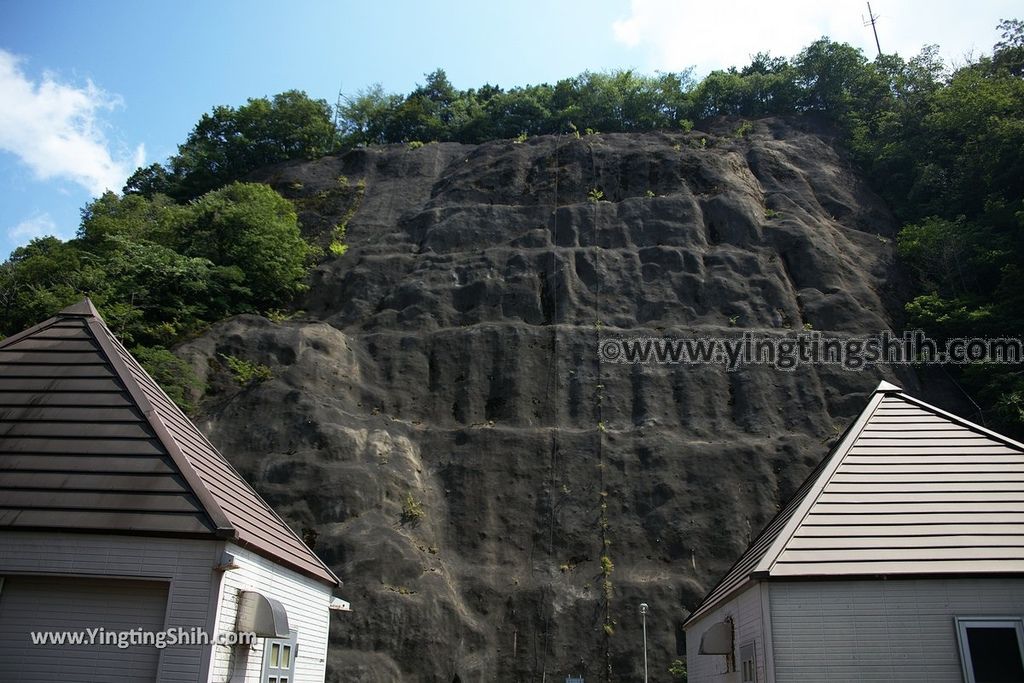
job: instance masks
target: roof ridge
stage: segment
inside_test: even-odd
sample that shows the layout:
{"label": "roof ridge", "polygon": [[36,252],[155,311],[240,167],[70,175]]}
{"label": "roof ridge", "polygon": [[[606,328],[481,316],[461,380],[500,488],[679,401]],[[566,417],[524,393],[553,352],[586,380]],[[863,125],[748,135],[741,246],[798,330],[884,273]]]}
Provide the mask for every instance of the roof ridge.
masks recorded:
{"label": "roof ridge", "polygon": [[[1019,497],[1005,494],[1024,492],[1020,486],[1002,487],[1002,472],[1024,473],[1024,445],[909,395],[885,381],[872,394],[866,406],[832,450],[685,621],[688,625],[759,580],[790,580],[796,577],[941,573],[956,564],[956,571],[979,573],[1024,573],[1024,542],[977,547],[971,556],[964,555],[969,544],[945,545],[947,536],[1016,534],[1012,527],[1024,518]],[[979,515],[972,521],[957,514],[964,511]],[[978,503],[991,499],[991,509],[978,509]],[[918,531],[921,524],[928,525],[925,534]],[[936,542],[919,542],[934,535]]]}
{"label": "roof ridge", "polygon": [[[745,550],[705,595],[685,621],[688,622],[702,613],[712,604],[716,604],[725,596],[733,593],[744,586],[773,547],[776,541],[787,529],[788,524],[796,515],[825,470],[842,448],[849,448],[847,442],[848,438],[858,425],[859,420],[868,408],[866,405],[857,418],[847,426],[840,438],[829,450],[819,463],[815,465],[789,498],[781,506],[777,512],[747,546]],[[775,534],[770,543],[750,569],[745,569],[741,575],[733,575],[751,554],[763,538],[777,528],[776,522],[783,520],[781,526]],[[728,582],[731,577],[742,577],[737,583],[712,600],[719,588]],[[889,390],[883,381],[873,393],[869,403],[882,392]],[[864,425],[860,425],[856,432],[862,431]]]}
{"label": "roof ridge", "polygon": [[199,501],[214,527],[218,536],[232,538],[237,537],[237,531],[198,473],[170,434],[158,411],[146,395],[119,352],[119,348],[129,353],[110,331],[100,316],[90,314],[87,323],[87,328],[97,343],[147,422],[154,431],[193,494]]}
{"label": "roof ridge", "polygon": [[[154,406],[133,376],[125,378],[126,387],[138,389],[138,396],[133,392],[133,398],[139,403],[146,406],[145,416],[169,452],[219,531],[230,536],[231,541],[245,547],[250,547],[258,552],[267,553],[266,549],[248,540],[227,514],[215,495],[210,489],[206,479],[193,465],[191,460],[182,451],[176,439],[170,432],[159,407]],[[150,377],[152,386],[163,395],[170,409],[178,412],[185,425],[191,426],[190,433],[200,438],[219,465],[225,468],[239,485],[244,487],[263,511],[276,521],[280,531],[285,532],[291,539],[326,576],[339,585],[341,581],[334,573],[253,487],[195,425]],[[138,363],[100,319],[89,320],[89,327],[96,326],[103,332],[107,343],[100,342],[106,351],[107,345],[114,345],[124,351],[124,356]],[[120,354],[115,351],[113,360],[120,376],[124,374],[118,364],[131,376],[131,373]],[[277,561],[290,565],[296,564],[283,555],[275,555]]]}
{"label": "roof ridge", "polygon": [[86,296],[80,301],[66,307],[56,314],[56,317],[92,317],[103,320],[99,313],[88,296]]}
{"label": "roof ridge", "polygon": [[[258,501],[302,547],[309,548],[306,543],[276,511],[251,484],[248,479],[242,476],[234,466],[205,435],[198,427],[195,432],[213,451],[220,459],[220,460],[254,496]],[[320,565],[332,575],[334,575],[333,571],[322,561],[316,553],[309,549],[310,554],[317,560]],[[235,539],[235,542],[246,546],[245,540]]]}
{"label": "roof ridge", "polygon": [[65,308],[39,323],[17,333],[0,340],[0,349],[17,342],[39,332],[56,323],[62,319],[70,317],[95,318],[103,322],[102,318],[88,297],[86,297],[80,301]]}
{"label": "roof ridge", "polygon": [[[215,446],[200,429],[196,428],[194,432],[216,455],[222,464],[227,467],[252,494],[267,512],[271,514],[292,537],[296,541],[304,548],[308,548],[305,542],[249,482],[247,478],[243,477],[234,466]],[[324,569],[333,575],[333,571],[310,549],[310,553]],[[236,538],[234,542],[244,546],[248,544],[244,541]],[[191,422],[189,417],[182,415]],[[180,410],[175,404],[174,408]]]}
{"label": "roof ridge", "polygon": [[885,380],[881,380],[874,391],[877,392],[889,393],[898,392],[903,392],[902,388]]}

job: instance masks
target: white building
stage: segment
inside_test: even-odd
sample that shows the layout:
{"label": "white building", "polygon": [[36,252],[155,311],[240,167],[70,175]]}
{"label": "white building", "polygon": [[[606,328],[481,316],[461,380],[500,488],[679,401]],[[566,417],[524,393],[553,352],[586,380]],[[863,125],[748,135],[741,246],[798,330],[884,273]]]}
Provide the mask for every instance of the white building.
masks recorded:
{"label": "white building", "polygon": [[[110,332],[88,299],[36,326],[0,342],[0,681],[105,681],[322,683],[325,676],[330,610],[349,606],[332,594],[340,583],[332,571],[298,538],[173,403]],[[33,643],[33,633],[83,639],[83,644]],[[151,643],[186,636],[196,641],[158,648]],[[231,644],[240,631],[259,635],[252,644]],[[223,639],[223,643],[203,643],[202,635]],[[133,638],[151,642],[124,647]]]}
{"label": "white building", "polygon": [[686,620],[687,662],[690,683],[889,681],[954,682],[1024,681],[1024,445],[922,402],[883,381],[853,425],[795,495]]}

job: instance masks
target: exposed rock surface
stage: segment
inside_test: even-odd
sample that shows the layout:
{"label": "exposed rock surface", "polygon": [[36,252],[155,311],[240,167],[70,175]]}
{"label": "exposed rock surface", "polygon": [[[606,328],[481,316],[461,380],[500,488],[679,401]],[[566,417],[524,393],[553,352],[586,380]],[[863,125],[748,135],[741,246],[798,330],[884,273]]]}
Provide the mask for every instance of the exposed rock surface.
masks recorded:
{"label": "exposed rock surface", "polygon": [[[329,681],[553,681],[578,672],[589,681],[638,679],[642,672],[640,602],[648,602],[649,661],[654,680],[668,680],[669,663],[684,652],[680,623],[816,463],[882,376],[920,392],[912,371],[815,366],[785,372],[766,367],[619,365],[599,362],[597,339],[618,336],[737,336],[742,332],[789,334],[809,326],[827,333],[869,334],[897,325],[899,279],[893,256],[894,225],[886,210],[826,137],[777,120],[763,120],[741,138],[728,123],[709,133],[540,137],[520,143],[392,145],[269,169],[260,177],[299,202],[305,226],[318,237],[348,214],[348,252],[316,269],[299,317],[278,323],[250,315],[226,321],[180,350],[211,385],[199,421],[211,438],[293,526],[317,531],[316,551],[342,576],[354,612],[333,618]],[[243,389],[233,385],[217,361],[223,353],[268,364],[274,379]]]}

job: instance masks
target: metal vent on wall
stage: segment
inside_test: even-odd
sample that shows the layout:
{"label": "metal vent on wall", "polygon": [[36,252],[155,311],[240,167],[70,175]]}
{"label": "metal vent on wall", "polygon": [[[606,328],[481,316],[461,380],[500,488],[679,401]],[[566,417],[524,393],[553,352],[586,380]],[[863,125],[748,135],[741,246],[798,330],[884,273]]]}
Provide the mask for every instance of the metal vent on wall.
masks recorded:
{"label": "metal vent on wall", "polygon": [[731,655],[733,652],[733,624],[731,620],[727,620],[713,625],[702,634],[700,643],[699,654],[724,655]]}
{"label": "metal vent on wall", "polygon": [[278,601],[254,591],[241,591],[239,596],[238,611],[236,621],[236,631],[241,632],[251,632],[260,637],[279,638],[287,638],[289,634],[288,616],[284,606]]}

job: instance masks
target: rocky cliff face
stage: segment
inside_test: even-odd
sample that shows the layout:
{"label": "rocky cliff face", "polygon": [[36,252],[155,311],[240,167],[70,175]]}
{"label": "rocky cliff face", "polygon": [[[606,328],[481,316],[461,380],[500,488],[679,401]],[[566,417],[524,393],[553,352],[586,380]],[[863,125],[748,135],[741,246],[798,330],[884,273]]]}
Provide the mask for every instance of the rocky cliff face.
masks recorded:
{"label": "rocky cliff face", "polygon": [[[789,373],[762,366],[618,365],[600,361],[597,340],[617,336],[698,337],[813,330],[860,335],[893,327],[899,281],[893,262],[893,222],[828,138],[776,120],[764,120],[740,137],[728,123],[708,132],[547,137],[479,145],[386,146],[270,169],[259,176],[301,206],[303,223],[315,240],[346,217],[348,252],[315,270],[301,316],[280,323],[249,315],[226,321],[181,350],[210,385],[199,423],[237,467],[294,527],[316,531],[316,550],[343,578],[354,612],[333,618],[329,681],[554,681],[576,672],[592,681],[637,679],[642,672],[640,602],[648,602],[649,664],[655,680],[669,680],[669,664],[684,652],[681,622],[827,450],[883,376],[917,392],[917,379],[908,371],[802,367]],[[274,379],[244,389],[231,384],[217,361],[223,353],[271,365]]]}

